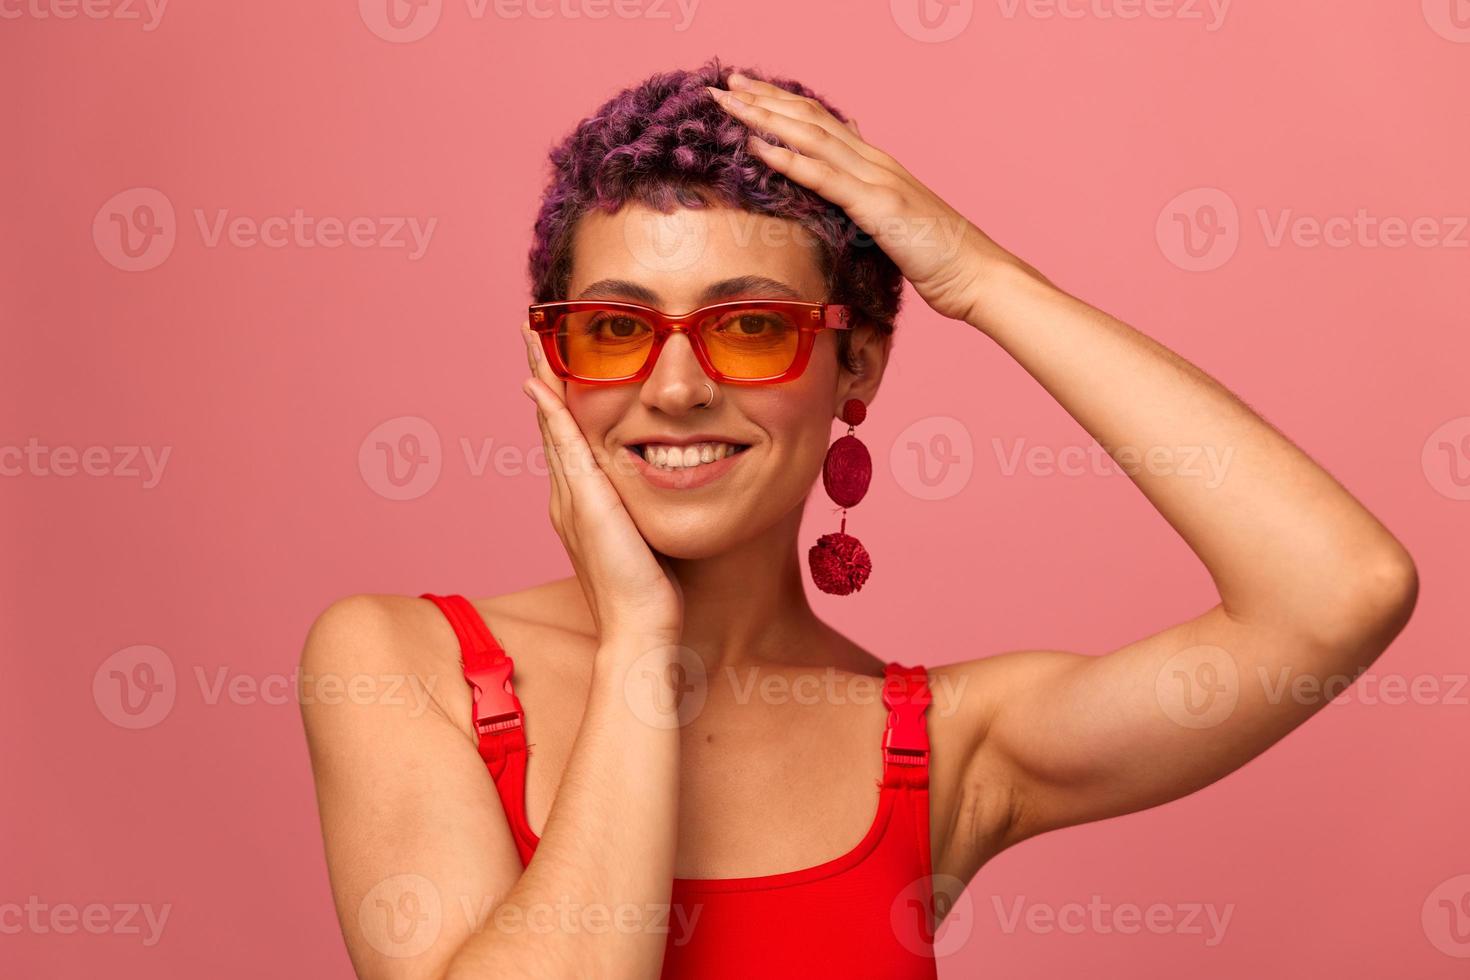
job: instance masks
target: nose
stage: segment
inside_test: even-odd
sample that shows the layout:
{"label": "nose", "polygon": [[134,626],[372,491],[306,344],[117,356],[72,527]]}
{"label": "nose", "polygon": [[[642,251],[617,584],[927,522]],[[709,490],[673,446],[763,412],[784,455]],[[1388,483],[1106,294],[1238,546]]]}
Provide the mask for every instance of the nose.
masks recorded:
{"label": "nose", "polygon": [[658,409],[672,415],[679,415],[702,405],[711,398],[705,384],[716,384],[704,371],[687,336],[681,332],[675,332],[665,343],[648,378],[643,383],[640,396],[646,406]]}

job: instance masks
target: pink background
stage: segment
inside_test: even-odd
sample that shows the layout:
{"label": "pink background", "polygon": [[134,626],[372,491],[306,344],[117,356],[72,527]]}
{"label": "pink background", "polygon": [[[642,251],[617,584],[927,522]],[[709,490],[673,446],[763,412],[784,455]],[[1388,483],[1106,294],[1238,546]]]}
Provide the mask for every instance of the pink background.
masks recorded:
{"label": "pink background", "polygon": [[[544,479],[514,464],[540,448],[515,329],[526,301],[524,262],[548,146],[615,90],[655,70],[695,66],[710,55],[806,80],[965,214],[1072,292],[1136,325],[1218,377],[1327,467],[1409,546],[1423,579],[1414,621],[1372,670],[1438,689],[1410,704],[1349,695],[1240,773],[1171,806],[1038,839],[996,859],[971,886],[970,935],[943,964],[944,976],[1181,975],[1462,976],[1470,961],[1470,875],[1464,545],[1470,524],[1470,420],[1464,98],[1470,78],[1470,8],[1448,2],[1233,4],[1219,23],[1204,5],[1158,2],[1131,20],[1127,0],[1071,0],[1071,18],[1007,1],[932,7],[927,28],[910,0],[843,5],[704,0],[686,26],[668,1],[597,20],[580,0],[538,17],[442,0],[394,35],[381,2],[170,4],[151,31],[141,5],[64,19],[62,0],[3,6],[3,405],[0,447],[100,448],[90,474],[10,455],[1,485],[4,792],[0,808],[0,903],[171,905],[160,941],[124,932],[0,931],[0,971],[11,976],[350,976],[327,885],[304,739],[288,686],[308,624],[333,599],[356,592],[496,594],[569,572],[546,516]],[[1203,568],[1124,476],[1005,466],[1013,450],[1075,451],[1091,440],[1026,374],[970,329],[932,316],[910,292],[889,377],[862,433],[881,465],[853,526],[876,556],[876,574],[858,598],[814,597],[820,612],[889,658],[937,664],[1032,645],[1100,653],[1198,612],[1215,600]],[[427,249],[210,241],[195,217],[292,215],[436,220]],[[1016,900],[1058,911],[1096,896],[1105,904],[1234,907],[1222,942],[1203,934],[1004,928]],[[151,646],[156,679],[174,678],[172,708],[128,730],[103,662],[135,645]],[[1320,220],[1361,210],[1373,218],[1422,219],[1420,241],[1392,248],[1357,230],[1336,246],[1272,232],[1282,213]],[[129,272],[114,219],[162,196],[154,243]],[[428,463],[400,493],[374,447],[417,434]],[[908,443],[932,448],[947,434],[957,467],[929,500]],[[1202,258],[1186,251],[1175,216],[1225,232]],[[152,487],[113,446],[172,454]],[[831,523],[817,493],[802,540]],[[214,698],[219,675],[246,686]]]}

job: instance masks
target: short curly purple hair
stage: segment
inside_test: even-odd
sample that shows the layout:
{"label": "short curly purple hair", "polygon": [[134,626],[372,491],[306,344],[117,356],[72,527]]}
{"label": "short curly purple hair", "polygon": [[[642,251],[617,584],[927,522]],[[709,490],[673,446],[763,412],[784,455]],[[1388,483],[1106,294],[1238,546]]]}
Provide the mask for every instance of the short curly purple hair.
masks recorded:
{"label": "short curly purple hair", "polygon": [[[610,98],[550,152],[552,176],[542,199],[529,256],[531,290],[535,303],[565,300],[571,269],[573,231],[579,219],[594,208],[613,214],[631,200],[667,214],[679,207],[724,206],[796,221],[817,239],[816,251],[829,302],[850,305],[858,322],[872,325],[881,337],[892,333],[902,294],[902,275],[891,259],[854,225],[839,207],[767,166],[746,148],[748,128],[711,100],[704,86],[725,87],[733,70],[819,102],[841,122],[848,117],[800,83],[726,65],[715,56],[699,68],[658,73]],[[839,332],[839,362],[849,366],[849,332]]]}

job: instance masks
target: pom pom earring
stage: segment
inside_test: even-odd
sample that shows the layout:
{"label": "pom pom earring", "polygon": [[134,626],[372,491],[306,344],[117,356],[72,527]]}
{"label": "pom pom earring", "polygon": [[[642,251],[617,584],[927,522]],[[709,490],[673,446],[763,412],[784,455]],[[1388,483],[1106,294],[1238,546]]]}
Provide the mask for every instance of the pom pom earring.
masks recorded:
{"label": "pom pom earring", "polygon": [[846,510],[863,499],[869,486],[872,473],[872,462],[867,447],[854,434],[854,427],[866,419],[866,406],[862,400],[853,397],[844,404],[841,417],[848,425],[847,434],[834,441],[827,452],[823,467],[823,485],[829,497],[842,508],[843,515],[839,532],[822,535],[809,550],[808,557],[813,581],[824,593],[846,595],[861,589],[871,571],[871,558],[859,540],[845,533]]}

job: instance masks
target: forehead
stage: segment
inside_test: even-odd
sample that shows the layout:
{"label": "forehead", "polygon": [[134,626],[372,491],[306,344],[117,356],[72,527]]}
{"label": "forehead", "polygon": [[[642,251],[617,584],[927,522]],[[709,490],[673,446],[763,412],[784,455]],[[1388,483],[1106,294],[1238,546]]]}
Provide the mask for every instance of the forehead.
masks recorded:
{"label": "forehead", "polygon": [[797,222],[725,207],[682,208],[666,214],[631,202],[612,215],[596,210],[582,217],[574,231],[567,299],[622,299],[660,306],[670,312],[686,310],[705,303],[737,298],[784,298],[822,301],[826,299],[817,239]]}

